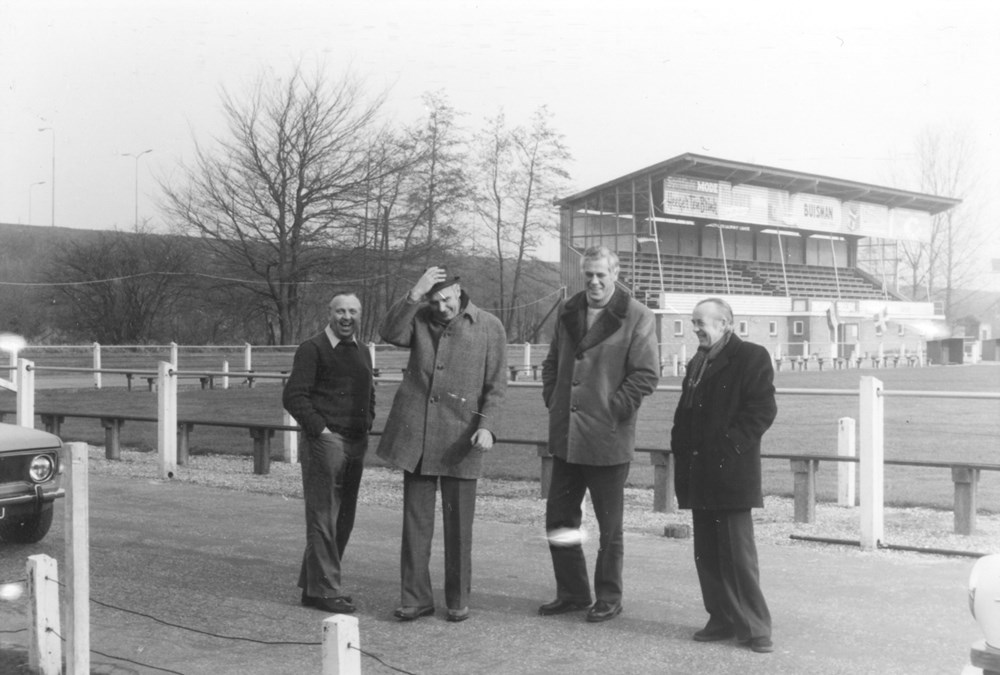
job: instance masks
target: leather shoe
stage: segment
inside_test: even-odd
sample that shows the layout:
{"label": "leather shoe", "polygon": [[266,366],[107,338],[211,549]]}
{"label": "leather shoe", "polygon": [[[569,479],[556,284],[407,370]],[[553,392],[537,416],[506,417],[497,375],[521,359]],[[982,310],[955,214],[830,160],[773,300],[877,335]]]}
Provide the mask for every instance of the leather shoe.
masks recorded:
{"label": "leather shoe", "polygon": [[590,609],[587,614],[586,620],[589,622],[601,622],[609,620],[615,617],[621,613],[623,609],[621,602],[613,603],[613,604],[599,599]]}
{"label": "leather shoe", "polygon": [[468,607],[460,609],[448,609],[447,614],[447,621],[452,622],[461,622],[466,620],[469,618],[470,614]]}
{"label": "leather shoe", "polygon": [[538,608],[538,613],[543,616],[549,616],[562,614],[575,611],[581,611],[589,608],[592,604],[588,601],[577,601],[558,599],[542,605]]}
{"label": "leather shoe", "polygon": [[757,637],[755,638],[751,638],[747,643],[752,651],[756,653],[770,653],[774,651],[773,641],[768,637]]}
{"label": "leather shoe", "polygon": [[[316,602],[319,598],[312,596],[307,595],[303,589],[301,596],[301,605],[308,607],[314,607]],[[353,604],[353,599],[349,596],[339,596],[349,604]]]}
{"label": "leather shoe", "polygon": [[312,603],[310,606],[323,611],[336,614],[350,614],[356,611],[355,607],[348,597],[341,596],[332,598],[323,598],[313,597],[309,598]]}
{"label": "leather shoe", "polygon": [[731,639],[736,636],[733,627],[722,625],[712,626],[707,624],[704,628],[694,633],[693,640],[700,642],[711,642]]}
{"label": "leather shoe", "polygon": [[399,606],[392,614],[401,621],[412,621],[421,617],[434,614],[435,608],[432,606],[420,607],[410,606]]}

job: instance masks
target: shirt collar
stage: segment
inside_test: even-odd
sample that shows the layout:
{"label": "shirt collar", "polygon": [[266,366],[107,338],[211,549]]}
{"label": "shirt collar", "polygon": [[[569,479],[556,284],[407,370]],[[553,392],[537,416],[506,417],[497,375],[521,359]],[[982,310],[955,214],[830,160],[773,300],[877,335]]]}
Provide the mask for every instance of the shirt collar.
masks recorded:
{"label": "shirt collar", "polygon": [[336,336],[329,324],[325,328],[325,333],[334,349],[337,347],[340,342],[353,343],[357,344],[356,340],[354,336],[346,340],[342,340]]}

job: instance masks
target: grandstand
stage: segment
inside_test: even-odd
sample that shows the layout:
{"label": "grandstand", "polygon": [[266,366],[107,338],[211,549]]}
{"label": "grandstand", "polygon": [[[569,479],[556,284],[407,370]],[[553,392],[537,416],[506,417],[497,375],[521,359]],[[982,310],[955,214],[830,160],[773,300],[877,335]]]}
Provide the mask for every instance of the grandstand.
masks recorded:
{"label": "grandstand", "polygon": [[898,249],[901,241],[928,241],[933,217],[958,204],[960,200],[776,168],[715,158],[687,153],[559,200],[562,249],[560,278],[570,291],[583,287],[578,258],[586,247],[601,243],[616,251],[621,259],[620,283],[655,312],[665,362],[674,354],[684,358],[695,343],[687,324],[693,304],[707,296],[723,296],[735,307],[738,334],[768,347],[777,356],[811,357],[832,363],[871,357],[874,363],[888,355],[923,354],[926,342],[941,330],[944,320],[931,303],[911,301],[898,291]]}

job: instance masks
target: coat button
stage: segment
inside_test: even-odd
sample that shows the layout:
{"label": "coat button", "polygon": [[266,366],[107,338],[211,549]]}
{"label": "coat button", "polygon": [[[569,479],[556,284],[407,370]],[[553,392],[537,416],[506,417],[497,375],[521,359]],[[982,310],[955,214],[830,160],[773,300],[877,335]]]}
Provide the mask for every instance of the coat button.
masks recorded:
{"label": "coat button", "polygon": [[583,359],[583,354],[577,354],[576,356],[576,360],[578,360],[578,361]]}
{"label": "coat button", "polygon": [[578,386],[580,385],[580,381],[578,380],[573,380],[572,382],[572,386]]}
{"label": "coat button", "polygon": [[438,396],[435,395],[430,398],[430,402],[433,403],[439,402],[438,401]]}
{"label": "coat button", "polygon": [[444,366],[441,364],[439,364],[436,366],[437,370],[443,370]]}
{"label": "coat button", "polygon": [[575,412],[578,411],[578,406],[574,405],[571,408],[571,412]]}

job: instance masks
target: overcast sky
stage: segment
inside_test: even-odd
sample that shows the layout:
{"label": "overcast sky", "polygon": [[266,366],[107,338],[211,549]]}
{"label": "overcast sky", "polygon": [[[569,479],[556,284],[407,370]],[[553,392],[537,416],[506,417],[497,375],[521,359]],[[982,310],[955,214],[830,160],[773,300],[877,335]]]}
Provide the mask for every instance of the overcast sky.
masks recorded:
{"label": "overcast sky", "polygon": [[[220,132],[219,89],[240,93],[263,70],[285,77],[298,61],[338,75],[348,68],[365,79],[369,91],[389,90],[388,113],[403,122],[420,117],[422,92],[444,90],[471,130],[503,106],[510,121],[524,121],[539,105],[547,104],[575,159],[571,167],[574,192],[686,152],[889,185],[901,162],[912,160],[913,139],[926,126],[961,129],[976,141],[986,194],[997,194],[1000,152],[1000,3],[990,1],[744,2],[643,1],[299,0],[150,0],[73,2],[0,0],[0,222],[25,223],[51,224],[52,141],[55,137],[55,218],[57,226],[129,229],[134,218],[136,167],[139,181],[139,217],[159,222],[155,178],[175,175],[178,162],[190,159],[193,136],[204,142]],[[138,162],[121,154],[153,149]],[[998,200],[985,207],[997,219]],[[986,243],[1000,258],[1000,242]]]}

